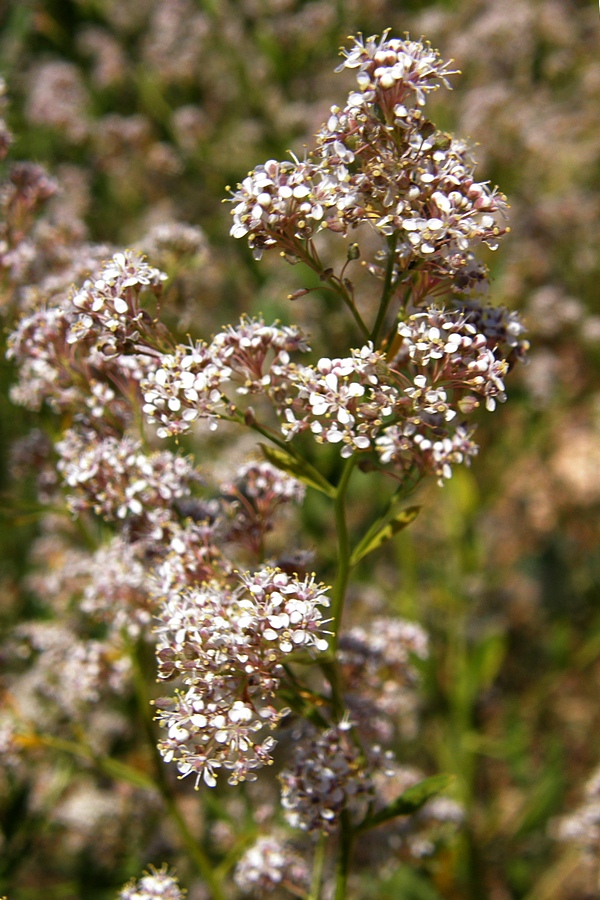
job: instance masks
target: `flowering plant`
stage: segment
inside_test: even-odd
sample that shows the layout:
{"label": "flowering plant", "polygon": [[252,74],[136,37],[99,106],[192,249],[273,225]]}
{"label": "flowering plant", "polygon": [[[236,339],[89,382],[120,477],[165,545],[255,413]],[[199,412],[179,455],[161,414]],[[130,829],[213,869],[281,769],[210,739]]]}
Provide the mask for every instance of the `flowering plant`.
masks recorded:
{"label": "flowering plant", "polygon": [[[306,158],[260,164],[232,193],[232,237],[246,240],[256,260],[272,250],[314,272],[320,281],[291,295],[296,300],[322,288],[349,314],[336,356],[312,355],[312,339],[304,325],[266,324],[262,316],[246,316],[209,338],[181,343],[161,319],[167,276],[135,250],[114,252],[108,261],[87,259],[89,276],[69,292],[59,290],[25,309],[9,340],[8,354],[21,373],[12,398],[34,411],[47,403],[65,425],[51,449],[45,448],[44,500],[58,506],[63,501],[93,548],[68,569],[77,587],[56,589],[56,597],[77,597],[64,608],[64,632],[41,622],[15,635],[15,657],[29,656],[34,675],[29,709],[12,707],[5,724],[7,746],[50,746],[92,759],[104,773],[159,792],[213,898],[224,897],[231,869],[239,891],[260,895],[280,890],[316,900],[328,881],[336,900],[347,897],[353,842],[380,826],[417,856],[435,850],[434,825],[460,820],[460,807],[436,795],[450,780],[405,769],[393,752],[414,726],[420,661],[427,657],[427,636],[420,625],[382,614],[351,628],[346,620],[355,571],[419,513],[407,500],[428,476],[442,483],[477,454],[472,416],[482,403],[489,412],[505,397],[504,377],[528,348],[518,316],[486,302],[487,269],[476,255],[482,244],[493,250],[506,230],[506,198],[476,178],[469,148],[425,118],[428,94],[447,84],[453,69],[427,43],[381,36],[355,39],[338,70],[352,70],[356,82],[343,107],[334,106]],[[248,848],[236,845],[217,862],[195,836],[177,804],[171,768],[201,791],[252,781],[276,762],[282,798],[262,816],[274,825]],[[152,761],[141,769],[93,749],[93,706],[109,694],[135,693]],[[335,530],[334,558],[320,558],[293,533],[294,511],[307,493],[320,497],[323,533]],[[253,457],[222,476],[203,448],[236,426],[255,438]],[[121,897],[181,896],[173,875],[162,868],[123,888]],[[148,701],[148,648],[153,647],[162,695]],[[370,478],[378,510],[361,510],[355,485]],[[51,672],[69,666],[69,691]],[[328,587],[311,568],[332,574]],[[39,700],[52,701],[38,719]]]}

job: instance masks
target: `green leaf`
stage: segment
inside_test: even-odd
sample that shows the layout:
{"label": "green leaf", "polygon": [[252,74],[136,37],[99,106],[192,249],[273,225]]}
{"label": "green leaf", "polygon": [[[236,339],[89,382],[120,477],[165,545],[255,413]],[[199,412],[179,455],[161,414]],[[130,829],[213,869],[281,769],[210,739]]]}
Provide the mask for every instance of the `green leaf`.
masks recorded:
{"label": "green leaf", "polygon": [[335,499],[336,493],[335,489],[325,477],[314,467],[306,461],[291,454],[280,448],[260,443],[260,447],[265,459],[277,468],[298,479],[308,486],[324,494],[331,499]]}
{"label": "green leaf", "polygon": [[354,549],[350,559],[350,565],[354,566],[364,557],[379,547],[409,525],[417,516],[421,508],[420,506],[411,506],[395,514],[386,513],[372,525]]}
{"label": "green leaf", "polygon": [[377,826],[398,816],[409,815],[417,811],[432,797],[449,787],[455,779],[454,775],[442,773],[425,779],[409,788],[405,791],[391,803],[376,813],[366,818],[359,826],[357,831],[362,832]]}

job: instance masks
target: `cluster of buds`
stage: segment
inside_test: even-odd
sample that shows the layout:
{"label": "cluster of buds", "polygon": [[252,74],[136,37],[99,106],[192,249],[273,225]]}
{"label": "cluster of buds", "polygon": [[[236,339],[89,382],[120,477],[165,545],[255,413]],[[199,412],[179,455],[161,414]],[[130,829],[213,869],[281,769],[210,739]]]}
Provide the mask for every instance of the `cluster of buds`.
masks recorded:
{"label": "cluster of buds", "polygon": [[372,797],[374,788],[371,774],[350,734],[352,725],[346,719],[325,731],[306,737],[296,745],[292,765],[280,774],[282,796],[281,800],[286,820],[293,826],[312,833],[329,834],[336,831],[343,811],[354,813],[364,809],[366,802]]}
{"label": "cluster of buds", "polygon": [[278,569],[264,568],[238,576],[238,585],[229,590],[222,582],[205,583],[182,594],[178,592],[164,598],[159,614],[157,655],[161,679],[180,678],[187,689],[158,702],[158,720],[167,733],[158,746],[166,761],[175,760],[182,775],[195,774],[197,787],[201,779],[209,786],[215,786],[218,769],[224,768],[230,772],[229,784],[255,778],[254,769],[270,763],[275,740],[269,736],[259,745],[253,737],[266,726],[272,730],[289,711],[276,708],[273,704],[283,670],[281,666],[284,659],[294,652],[303,651],[313,654],[327,649],[321,607],[328,605],[325,587],[308,576],[302,581]]}
{"label": "cluster of buds", "polygon": [[246,463],[237,471],[235,480],[221,485],[222,503],[230,524],[225,533],[226,540],[236,541],[246,546],[256,555],[260,556],[266,535],[273,527],[273,520],[278,509],[283,505],[293,502],[301,504],[304,498],[305,490],[304,485],[296,479],[284,473],[267,461]]}

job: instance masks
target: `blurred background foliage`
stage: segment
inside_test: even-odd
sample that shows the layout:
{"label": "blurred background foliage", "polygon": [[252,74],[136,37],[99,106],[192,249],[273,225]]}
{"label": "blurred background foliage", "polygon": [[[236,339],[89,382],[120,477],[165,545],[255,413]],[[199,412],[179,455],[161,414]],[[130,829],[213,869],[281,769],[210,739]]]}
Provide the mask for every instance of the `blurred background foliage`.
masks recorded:
{"label": "blurred background foliage", "polygon": [[[354,885],[355,897],[581,900],[598,896],[593,863],[552,838],[554,821],[581,803],[583,782],[599,762],[600,688],[600,311],[598,307],[600,206],[600,32],[597,5],[589,0],[405,0],[5,0],[0,6],[0,72],[7,81],[13,158],[40,162],[61,185],[46,214],[63,241],[137,245],[152,226],[173,220],[201,226],[207,237],[206,261],[170,270],[176,286],[166,316],[183,334],[208,335],[245,311],[302,323],[335,350],[347,320],[318,293],[291,304],[286,295],[314,283],[310,274],[268,256],[256,264],[244,244],[230,239],[226,185],[236,185],[254,165],[292,150],[301,155],[333,103],[342,103],[351,79],[333,74],[339,45],[355,32],[423,35],[461,70],[453,92],[434,95],[430,116],[438,125],[477,144],[478,177],[498,184],[511,202],[511,234],[491,258],[493,301],[523,311],[532,346],[529,366],[508,379],[509,401],[493,417],[481,416],[479,457],[471,469],[459,470],[441,491],[434,483],[421,492],[423,511],[415,523],[361,570],[350,614],[358,621],[380,603],[422,623],[432,636],[433,652],[424,672],[425,711],[407,761],[428,770],[454,772],[468,821],[458,837],[425,873],[401,867],[383,879],[375,872]],[[48,898],[106,897],[149,860],[143,822],[129,833],[122,824],[78,840],[65,838],[73,814],[47,821],[48,788],[41,803],[13,791],[2,813],[4,870],[13,900],[39,896],[40,884]],[[1,526],[1,615],[8,626],[30,612],[36,601],[23,587],[36,528],[30,477],[11,475],[10,446],[41,419],[8,403],[9,366],[3,361],[0,446],[6,515]],[[304,526],[316,545],[320,540],[318,497],[306,506]],[[52,775],[56,797],[73,776],[74,763],[63,762]],[[358,515],[378,502],[372,490],[355,498]],[[5,286],[7,318],[15,315]],[[326,303],[326,329],[318,330]]]}

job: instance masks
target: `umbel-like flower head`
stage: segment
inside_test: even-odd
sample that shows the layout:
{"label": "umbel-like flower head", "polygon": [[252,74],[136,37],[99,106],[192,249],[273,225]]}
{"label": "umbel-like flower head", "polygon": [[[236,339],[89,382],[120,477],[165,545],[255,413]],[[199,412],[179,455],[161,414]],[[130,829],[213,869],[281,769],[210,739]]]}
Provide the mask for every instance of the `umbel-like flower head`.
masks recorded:
{"label": "umbel-like flower head", "polygon": [[[461,288],[479,284],[482,273],[470,263],[470,251],[482,242],[493,248],[505,228],[502,223],[506,198],[475,180],[474,167],[467,145],[438,130],[422,115],[428,94],[442,86],[449,88],[448,76],[456,72],[427,44],[414,40],[389,38],[386,31],[382,37],[356,38],[339,69],[356,69],[357,90],[351,91],[343,107],[334,106],[328,119],[317,134],[317,146],[306,160],[270,161],[250,172],[234,194],[232,235],[237,238],[246,237],[257,258],[268,248],[278,247],[290,258],[306,259],[313,237],[324,228],[345,236],[360,223],[369,223],[382,238],[382,257],[390,252],[387,238],[393,238],[393,255],[396,275],[417,267],[435,277],[435,285],[442,279],[450,284],[460,275]],[[377,274],[378,265],[370,267]]]}
{"label": "umbel-like flower head", "polygon": [[270,736],[258,743],[254,735],[266,727],[273,729],[289,710],[276,708],[273,704],[282,673],[281,662],[294,651],[320,652],[327,649],[321,607],[328,605],[325,586],[316,582],[313,576],[300,579],[268,566],[240,575],[237,587],[231,589],[219,582],[203,584],[182,594],[174,592],[164,599],[157,629],[159,677],[166,680],[178,676],[187,688],[157,702],[159,723],[167,730],[159,748],[166,761],[176,760],[181,776],[195,774],[197,787],[201,779],[209,786],[215,786],[218,769],[224,768],[230,772],[229,783],[255,779],[254,770],[270,762],[275,740]]}

